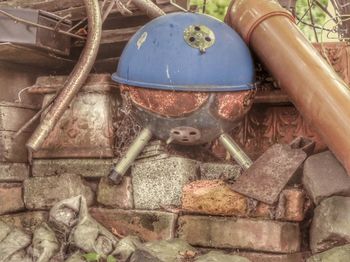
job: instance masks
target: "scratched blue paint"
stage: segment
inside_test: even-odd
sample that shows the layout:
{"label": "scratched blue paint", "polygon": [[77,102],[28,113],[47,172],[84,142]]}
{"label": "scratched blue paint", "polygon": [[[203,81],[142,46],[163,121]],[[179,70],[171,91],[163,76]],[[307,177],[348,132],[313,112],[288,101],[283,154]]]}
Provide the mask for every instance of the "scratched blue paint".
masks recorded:
{"label": "scratched blue paint", "polygon": [[[237,33],[225,23],[206,15],[190,13],[173,13],[153,20],[144,26],[132,37],[122,53],[116,73],[111,78],[118,83],[139,87],[168,90],[187,91],[239,91],[252,89],[255,76],[254,63],[249,49]],[[184,41],[184,30],[191,25],[205,25],[213,31],[216,37],[215,44],[202,53],[197,49],[190,46]]]}

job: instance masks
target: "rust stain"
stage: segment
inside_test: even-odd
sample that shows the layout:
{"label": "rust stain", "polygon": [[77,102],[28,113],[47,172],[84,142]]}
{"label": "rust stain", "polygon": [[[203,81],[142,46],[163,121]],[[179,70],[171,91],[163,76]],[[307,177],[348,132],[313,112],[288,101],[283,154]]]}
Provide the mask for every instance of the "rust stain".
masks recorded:
{"label": "rust stain", "polygon": [[209,97],[209,93],[197,92],[190,92],[168,91],[152,89],[148,89],[136,87],[122,86],[121,88],[122,92],[129,92],[130,97],[135,104],[140,107],[157,114],[162,116],[169,117],[179,117],[184,116],[191,113],[195,111],[200,107],[207,101]]}

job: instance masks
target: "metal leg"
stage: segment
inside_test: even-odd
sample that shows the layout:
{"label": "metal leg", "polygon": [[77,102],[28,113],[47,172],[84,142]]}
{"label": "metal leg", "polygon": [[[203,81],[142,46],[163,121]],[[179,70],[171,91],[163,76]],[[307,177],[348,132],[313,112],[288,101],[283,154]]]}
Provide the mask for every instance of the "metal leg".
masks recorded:
{"label": "metal leg", "polygon": [[219,139],[220,143],[228,150],[230,154],[239,165],[245,170],[249,168],[252,164],[253,163],[252,161],[239,146],[228,134],[224,133],[219,137]]}
{"label": "metal leg", "polygon": [[113,181],[116,184],[120,184],[122,180],[122,179],[126,172],[133,163],[137,157],[143,150],[144,148],[152,138],[152,133],[149,128],[144,128],[138,136],[133,142],[132,144],[126,153],[123,157],[118,163],[111,171],[109,175],[109,179]]}

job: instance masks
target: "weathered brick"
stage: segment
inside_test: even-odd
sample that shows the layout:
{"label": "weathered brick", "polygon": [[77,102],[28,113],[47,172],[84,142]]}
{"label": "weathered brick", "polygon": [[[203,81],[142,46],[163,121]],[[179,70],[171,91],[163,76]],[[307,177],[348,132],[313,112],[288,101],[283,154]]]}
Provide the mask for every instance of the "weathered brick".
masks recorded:
{"label": "weathered brick", "polygon": [[319,204],[321,200],[327,197],[335,195],[346,196],[350,196],[350,178],[344,168],[330,151],[327,151],[310,157],[305,161],[302,181],[306,190],[311,198],[315,204]]}
{"label": "weathered brick", "polygon": [[251,262],[250,260],[237,254],[233,255],[225,254],[221,252],[217,251],[212,251],[204,255],[198,257],[197,256],[195,261],[198,262]]}
{"label": "weathered brick", "polygon": [[228,185],[224,182],[220,180],[200,180],[191,183],[185,186],[183,190],[182,203],[182,209],[190,212],[207,214],[216,215],[225,215],[244,216],[248,214],[248,198],[242,195],[231,190]]}
{"label": "weathered brick", "polygon": [[23,209],[24,209],[24,204],[22,196],[22,184],[16,183],[0,183],[0,215],[3,214],[19,211]]}
{"label": "weathered brick", "polygon": [[146,241],[161,240],[166,240],[174,238],[174,233],[177,215],[171,213],[156,211],[123,210],[117,209],[91,208],[90,213],[95,219],[118,237],[130,235],[135,235]]}
{"label": "weathered brick", "polygon": [[286,254],[272,254],[266,253],[246,252],[237,252],[238,255],[248,258],[251,262],[302,262],[306,260],[306,258],[310,256],[311,255],[307,252],[302,253]]}
{"label": "weathered brick", "polygon": [[99,203],[109,207],[127,209],[133,209],[133,203],[132,186],[130,177],[124,177],[122,183],[119,185],[112,184],[107,177],[101,179],[98,187],[97,200]]}
{"label": "weathered brick", "polygon": [[96,178],[103,177],[108,175],[113,165],[113,159],[37,159],[33,160],[32,173],[33,176],[50,176],[63,174],[67,173],[80,175],[84,177],[92,178]]}
{"label": "weathered brick", "polygon": [[48,209],[56,203],[61,200],[75,196],[79,195],[83,195],[86,199],[88,204],[91,205],[93,202],[94,196],[92,190],[88,186],[84,185],[82,180],[80,176],[75,175],[71,174],[64,174],[59,176],[41,177],[36,177],[30,178],[24,181],[24,198],[25,206],[29,209]]}
{"label": "weathered brick", "polygon": [[231,190],[228,184],[221,180],[199,180],[186,185],[183,189],[182,204],[182,209],[187,212],[202,214],[216,215],[257,217],[265,219],[274,219],[295,222],[301,222],[304,218],[305,212],[304,208],[306,196],[302,189],[294,188],[284,189],[280,195],[279,202],[274,205],[270,205],[260,202],[255,205],[253,200]]}
{"label": "weathered brick", "polygon": [[48,217],[48,212],[42,211],[28,211],[26,212],[13,214],[0,216],[0,220],[4,221],[5,223],[14,227],[20,228],[26,231],[27,232],[33,232],[36,227],[46,221],[47,221]]}
{"label": "weathered brick", "polygon": [[240,176],[242,170],[240,166],[239,165],[235,165],[222,163],[200,163],[199,167],[200,171],[201,179],[214,179],[233,180]]}
{"label": "weathered brick", "polygon": [[181,216],[178,222],[179,229],[178,231],[179,237],[185,240],[190,244],[195,246],[219,248],[237,248],[261,251],[284,253],[291,253],[300,251],[300,233],[298,224],[286,222],[280,222],[264,220],[242,219],[238,219],[227,217],[184,216]]}
{"label": "weathered brick", "polygon": [[280,195],[279,201],[277,207],[276,215],[276,219],[280,220],[289,221],[300,222],[304,220],[305,214],[305,204],[306,196],[303,190],[296,188],[290,188],[282,191]]}
{"label": "weathered brick", "polygon": [[27,164],[23,163],[0,163],[0,182],[21,182],[27,178],[29,177],[29,168]]}
{"label": "weathered brick", "polygon": [[166,206],[181,206],[181,199],[182,189],[184,185],[197,178],[198,163],[195,161],[179,157],[170,157],[164,159],[149,161],[136,162],[132,169],[132,180],[134,196],[134,204],[136,209],[157,209]]}
{"label": "weathered brick", "polygon": [[315,255],[311,257],[306,261],[309,262],[348,262],[350,259],[350,245],[346,245],[342,246],[336,247],[321,253]]}
{"label": "weathered brick", "polygon": [[314,215],[310,231],[310,247],[312,252],[315,253],[321,252],[339,245],[343,245],[350,242],[350,197],[334,196],[322,201],[319,206],[315,208]]}

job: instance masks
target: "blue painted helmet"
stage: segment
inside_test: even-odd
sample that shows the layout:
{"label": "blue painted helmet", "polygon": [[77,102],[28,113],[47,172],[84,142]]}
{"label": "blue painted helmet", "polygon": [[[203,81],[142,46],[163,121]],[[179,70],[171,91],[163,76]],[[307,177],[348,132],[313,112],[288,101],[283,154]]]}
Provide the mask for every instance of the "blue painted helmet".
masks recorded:
{"label": "blue painted helmet", "polygon": [[122,53],[116,73],[112,74],[112,79],[118,83],[138,87],[167,90],[215,92],[222,91],[240,91],[253,89],[255,72],[253,60],[250,51],[244,42],[234,30],[224,23],[207,15],[191,13],[172,13],[155,19],[145,25],[132,37]]}

